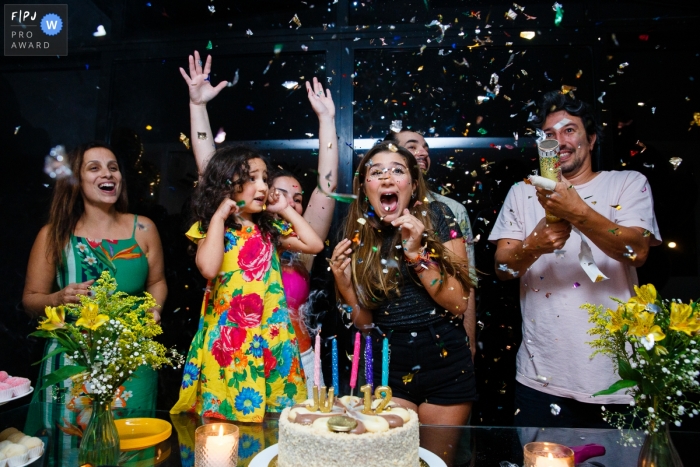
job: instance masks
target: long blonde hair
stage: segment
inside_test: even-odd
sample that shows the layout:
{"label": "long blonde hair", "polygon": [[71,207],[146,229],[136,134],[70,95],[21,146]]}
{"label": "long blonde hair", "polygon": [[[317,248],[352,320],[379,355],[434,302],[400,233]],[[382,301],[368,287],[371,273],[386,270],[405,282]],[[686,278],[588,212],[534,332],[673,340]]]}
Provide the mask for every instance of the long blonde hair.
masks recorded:
{"label": "long blonde hair", "polygon": [[[353,250],[351,264],[353,285],[360,305],[366,309],[376,309],[385,298],[399,295],[400,286],[404,278],[400,276],[400,264],[406,260],[401,250],[393,248],[397,245],[401,245],[401,232],[397,229],[393,234],[391,251],[382,251],[383,241],[386,237],[382,232],[394,227],[382,223],[375,214],[364,191],[364,182],[370,159],[378,153],[388,151],[398,153],[404,158],[415,189],[408,207],[411,214],[421,220],[425,227],[424,239],[427,250],[439,268],[442,277],[453,276],[458,279],[465,291],[473,286],[469,273],[468,262],[458,257],[452,256],[443,244],[434,229],[429,206],[428,189],[416,160],[411,152],[390,142],[384,142],[376,145],[364,155],[354,175],[353,192],[358,198],[349,206],[349,213],[344,225],[345,237],[353,240]],[[420,285],[419,279],[409,272],[410,278]],[[445,281],[441,280],[437,286],[441,291]],[[357,221],[364,218],[364,223]]]}

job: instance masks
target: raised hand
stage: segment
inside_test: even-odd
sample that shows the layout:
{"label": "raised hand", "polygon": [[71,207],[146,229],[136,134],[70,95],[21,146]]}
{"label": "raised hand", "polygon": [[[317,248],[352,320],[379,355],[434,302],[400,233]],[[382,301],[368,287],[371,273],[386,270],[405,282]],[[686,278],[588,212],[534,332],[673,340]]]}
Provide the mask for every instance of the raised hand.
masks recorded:
{"label": "raised hand", "polygon": [[197,105],[204,105],[217,96],[222,89],[227,86],[228,81],[222,81],[215,87],[211,85],[210,78],[211,65],[212,57],[208,56],[203,67],[198,51],[194,51],[194,56],[189,55],[189,76],[181,66],[179,69],[189,88],[190,103]]}
{"label": "raised hand", "polygon": [[269,191],[267,202],[267,206],[266,209],[272,213],[279,213],[284,210],[288,206],[288,202],[286,197],[281,195],[277,189],[273,188]]}
{"label": "raised hand", "polygon": [[323,116],[331,118],[334,118],[335,114],[335,107],[331,95],[331,90],[327,89],[324,91],[323,87],[315,76],[313,79],[313,85],[307,81],[306,83],[307,95],[314,111],[320,119]]}
{"label": "raised hand", "polygon": [[239,212],[239,207],[234,200],[229,198],[225,198],[220,204],[212,217],[218,217],[225,222],[227,218],[233,214],[234,215]]}
{"label": "raised hand", "polygon": [[342,239],[336,246],[333,251],[330,261],[330,267],[335,279],[336,284],[341,293],[352,288],[351,272],[350,263],[352,259],[351,255],[352,253],[352,242],[348,239]]}
{"label": "raised hand", "polygon": [[395,219],[391,223],[393,226],[401,228],[402,247],[403,247],[405,255],[412,259],[419,255],[422,244],[423,233],[425,229],[424,225],[419,219],[412,215],[408,209],[403,209],[403,215]]}

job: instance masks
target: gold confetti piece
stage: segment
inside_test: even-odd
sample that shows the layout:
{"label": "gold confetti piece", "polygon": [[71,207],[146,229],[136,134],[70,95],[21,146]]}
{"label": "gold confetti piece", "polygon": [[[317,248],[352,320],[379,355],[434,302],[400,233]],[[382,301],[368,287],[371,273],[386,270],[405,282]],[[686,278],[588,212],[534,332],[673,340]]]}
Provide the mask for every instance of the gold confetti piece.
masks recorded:
{"label": "gold confetti piece", "polygon": [[700,126],[700,112],[694,112],[693,115],[693,121],[690,122],[690,126],[692,127],[694,125]]}
{"label": "gold confetti piece", "polygon": [[649,237],[651,234],[651,232],[645,229],[643,232],[643,237]]}
{"label": "gold confetti piece", "polygon": [[288,22],[291,23],[293,22],[298,30],[299,26],[300,28],[302,24],[296,13],[293,18]]}
{"label": "gold confetti piece", "polygon": [[534,38],[535,36],[535,32],[533,31],[521,31],[520,33],[520,37],[525,39],[530,40]]}
{"label": "gold confetti piece", "polygon": [[327,146],[329,150],[330,149],[331,149],[333,145],[332,141],[330,144],[329,142]]}
{"label": "gold confetti piece", "polygon": [[419,66],[417,70],[420,71],[422,71],[424,67],[425,66]]}
{"label": "gold confetti piece", "polygon": [[146,130],[150,131],[154,128],[150,125],[146,125]]}
{"label": "gold confetti piece", "polygon": [[190,148],[190,140],[185,134],[181,132],[179,138],[179,139],[185,146],[189,151]]}
{"label": "gold confetti piece", "polygon": [[364,225],[365,225],[367,221],[365,220],[367,219],[362,218],[358,218],[357,221],[359,224]]}
{"label": "gold confetti piece", "polygon": [[563,85],[561,87],[561,93],[563,94],[567,94],[569,93],[577,90],[577,88],[573,86]]}
{"label": "gold confetti piece", "polygon": [[580,79],[583,73],[582,69],[581,71],[580,69],[576,74],[576,78],[578,79],[579,77]]}
{"label": "gold confetti piece", "polygon": [[622,209],[622,206],[620,205],[609,205],[619,211],[620,210]]}
{"label": "gold confetti piece", "polygon": [[397,152],[398,151],[398,147],[391,143],[390,142],[387,146],[388,149],[393,152]]}
{"label": "gold confetti piece", "polygon": [[682,161],[682,158],[678,157],[673,157],[669,159],[669,161],[673,166],[675,171],[678,168]]}
{"label": "gold confetti piece", "polygon": [[402,380],[405,385],[411,382],[412,382],[414,374],[415,373],[409,373],[406,375],[402,376]]}

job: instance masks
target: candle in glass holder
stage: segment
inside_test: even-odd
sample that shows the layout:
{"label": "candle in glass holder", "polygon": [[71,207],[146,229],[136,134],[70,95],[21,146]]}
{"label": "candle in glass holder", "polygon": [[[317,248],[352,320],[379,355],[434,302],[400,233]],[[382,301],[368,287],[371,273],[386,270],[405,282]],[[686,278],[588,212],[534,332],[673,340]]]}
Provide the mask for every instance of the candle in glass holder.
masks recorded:
{"label": "candle in glass holder", "polygon": [[524,467],[575,467],[573,450],[565,446],[553,443],[545,442],[532,442],[525,445],[524,450]]}
{"label": "candle in glass holder", "polygon": [[236,425],[225,423],[219,424],[209,424],[198,427],[195,431],[195,467],[234,467],[237,462],[237,454],[239,431]]}

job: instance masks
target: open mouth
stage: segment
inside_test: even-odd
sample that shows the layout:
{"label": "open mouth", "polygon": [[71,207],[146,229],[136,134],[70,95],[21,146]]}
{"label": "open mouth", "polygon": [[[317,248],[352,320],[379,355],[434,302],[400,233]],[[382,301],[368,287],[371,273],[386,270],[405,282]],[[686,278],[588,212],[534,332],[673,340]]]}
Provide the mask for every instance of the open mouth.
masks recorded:
{"label": "open mouth", "polygon": [[257,196],[259,197],[255,197],[253,200],[264,204],[266,200],[266,197],[264,196]]}
{"label": "open mouth", "polygon": [[380,202],[384,211],[387,213],[395,212],[398,206],[398,197],[396,193],[385,193],[380,196]]}
{"label": "open mouth", "polygon": [[99,189],[105,192],[110,192],[114,191],[116,185],[112,182],[105,182],[107,183],[102,183],[98,185]]}

